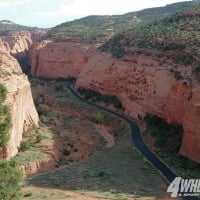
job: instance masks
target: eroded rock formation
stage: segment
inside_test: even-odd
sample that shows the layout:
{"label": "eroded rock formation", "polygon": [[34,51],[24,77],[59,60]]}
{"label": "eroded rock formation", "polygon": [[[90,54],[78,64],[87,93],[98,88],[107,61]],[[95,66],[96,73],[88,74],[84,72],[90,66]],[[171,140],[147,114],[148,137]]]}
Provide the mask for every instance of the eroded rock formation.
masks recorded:
{"label": "eroded rock formation", "polygon": [[180,152],[183,155],[187,157],[197,161],[200,162],[200,136],[199,132],[200,128],[200,99],[198,98],[200,94],[200,89],[194,88],[188,83],[186,82],[180,82],[182,83],[173,84],[171,88],[170,92],[167,98],[165,110],[165,115],[167,120],[183,124],[184,132],[182,144]]}
{"label": "eroded rock formation", "polygon": [[70,76],[77,77],[80,72],[82,68],[87,62],[88,58],[84,52],[85,50],[80,48],[78,45],[71,43],[66,43],[62,42],[58,43],[53,43],[49,41],[43,41],[42,43],[36,44],[32,47],[30,54],[31,73],[33,77],[42,77],[53,78],[66,77]]}
{"label": "eroded rock formation", "polygon": [[29,82],[25,74],[23,74],[21,69],[16,59],[10,55],[10,51],[7,48],[7,43],[2,41],[0,44],[0,82],[4,84],[8,91],[6,103],[10,109],[10,112],[12,120],[12,126],[9,132],[9,141],[5,149],[1,149],[0,156],[8,159],[16,154],[20,145],[22,139],[22,135],[23,131],[28,130],[26,129],[34,124],[37,125],[38,121],[38,115],[33,102],[32,95]]}

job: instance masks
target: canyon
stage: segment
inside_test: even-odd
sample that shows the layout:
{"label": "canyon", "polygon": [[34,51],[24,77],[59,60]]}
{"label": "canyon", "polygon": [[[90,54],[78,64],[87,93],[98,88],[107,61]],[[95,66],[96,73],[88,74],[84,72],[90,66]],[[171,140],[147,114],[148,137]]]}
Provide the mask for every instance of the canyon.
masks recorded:
{"label": "canyon", "polygon": [[[0,83],[2,98],[0,104],[0,133],[3,142],[0,148],[0,161],[7,163],[13,163],[12,170],[17,170],[23,177],[25,182],[22,187],[23,199],[83,199],[153,199],[170,199],[167,188],[173,177],[179,176],[188,179],[199,177],[200,152],[200,50],[199,21],[200,11],[199,1],[177,3],[159,8],[147,9],[122,15],[104,16],[90,16],[64,23],[49,29],[22,26],[7,20],[0,21]],[[166,18],[158,19],[164,14]],[[181,9],[189,9],[183,13]]]}
{"label": "canyon", "polygon": [[[180,154],[198,162],[200,161],[198,145],[200,141],[199,132],[199,99],[200,91],[198,88],[198,84],[194,84],[188,81],[177,81],[169,70],[174,67],[180,70],[180,66],[174,64],[169,60],[163,64],[155,57],[143,55],[133,56],[126,56],[120,59],[113,58],[110,54],[98,51],[95,45],[85,43],[69,42],[57,42],[47,41],[37,42],[36,38],[40,36],[41,32],[35,37],[36,33],[24,32],[14,33],[11,38],[1,37],[1,82],[5,84],[8,89],[8,94],[7,103],[11,110],[13,128],[10,131],[10,139],[6,149],[1,150],[1,156],[8,158],[14,156],[18,151],[23,131],[27,130],[32,124],[38,125],[38,115],[33,102],[30,88],[30,84],[26,76],[22,71],[16,59],[10,55],[18,54],[27,56],[29,50],[29,57],[31,68],[31,73],[32,77],[57,78],[75,77],[77,80],[75,88],[86,88],[101,92],[103,94],[115,95],[122,103],[125,113],[134,118],[143,117],[147,112],[152,113],[165,119],[169,122],[183,124],[184,134]],[[190,73],[185,68],[181,73]]]}
{"label": "canyon", "polygon": [[[134,118],[142,117],[148,112],[164,118],[166,121],[183,125],[184,132],[180,154],[200,163],[199,150],[198,145],[200,141],[200,137],[199,132],[200,128],[199,123],[200,117],[199,113],[200,105],[199,98],[200,92],[198,84],[195,80],[190,81],[184,80],[177,81],[170,69],[176,69],[182,74],[187,75],[191,75],[191,70],[178,64],[174,64],[171,60],[165,61],[155,56],[149,55],[125,56],[119,59],[113,58],[110,53],[101,52],[92,45],[84,43],[58,42],[54,42],[48,45],[47,40],[33,46],[31,50],[30,59],[32,69],[31,69],[33,77],[56,78],[71,76],[77,79],[75,88],[86,88],[101,92],[103,94],[115,95],[121,101],[126,114]],[[78,46],[82,48],[75,48]]]}
{"label": "canyon", "polygon": [[[31,86],[27,74],[31,80],[37,78],[57,79],[61,78],[74,77],[76,80],[75,88],[82,88],[94,90],[106,95],[114,95],[121,101],[124,113],[132,118],[141,120],[147,113],[151,113],[160,117],[171,123],[177,123],[182,125],[184,130],[180,154],[199,163],[200,159],[199,149],[200,137],[199,133],[200,127],[199,123],[200,117],[200,94],[199,83],[192,74],[192,65],[190,62],[187,67],[182,65],[182,63],[176,62],[170,57],[174,54],[178,55],[178,51],[183,46],[180,41],[175,41],[178,45],[177,50],[167,52],[164,56],[155,49],[151,50],[132,45],[133,39],[127,40],[128,34],[118,37],[119,41],[113,36],[114,32],[106,31],[110,25],[106,22],[107,18],[103,19],[106,29],[97,33],[98,25],[89,29],[89,36],[81,38],[80,33],[74,33],[70,36],[66,35],[67,31],[63,25],[61,25],[63,32],[50,31],[50,37],[45,30],[36,29],[16,31],[8,31],[0,36],[0,82],[6,86],[9,94],[5,103],[9,106],[12,119],[12,127],[9,133],[10,138],[7,147],[0,150],[1,157],[9,159],[17,154],[22,140],[22,133],[27,131],[32,126],[38,126],[39,118],[34,103],[35,100],[38,109],[42,106],[40,100],[36,96],[33,102],[32,92],[35,91]],[[101,48],[105,41],[113,37],[114,44],[111,42],[111,49],[114,48],[114,52],[104,51]],[[152,38],[156,45],[166,45],[167,49],[174,48],[174,46],[159,38]],[[140,23],[142,20],[131,20],[135,17],[135,13],[133,18],[131,15],[127,18],[133,23]],[[89,17],[84,19],[86,24],[93,19]],[[47,165],[51,162],[51,168],[53,168],[52,160],[48,160]],[[183,53],[190,53],[187,48]],[[181,80],[177,79],[177,73],[181,78]],[[119,23],[114,21],[112,25]],[[24,166],[24,170],[30,167]],[[95,38],[93,33],[98,35]],[[74,27],[79,29],[79,25]],[[35,174],[38,169],[34,169]],[[124,52],[130,53],[123,55]],[[197,55],[194,59],[198,60]]]}

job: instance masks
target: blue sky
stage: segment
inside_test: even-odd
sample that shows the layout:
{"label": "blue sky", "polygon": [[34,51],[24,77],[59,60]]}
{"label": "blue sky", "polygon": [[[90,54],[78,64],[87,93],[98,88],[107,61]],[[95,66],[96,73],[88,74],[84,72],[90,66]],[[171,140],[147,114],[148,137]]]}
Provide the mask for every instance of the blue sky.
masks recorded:
{"label": "blue sky", "polygon": [[10,20],[16,23],[29,26],[34,26],[47,28],[52,27],[61,23],[86,16],[95,14],[98,15],[103,15],[110,14],[108,15],[117,14],[123,14],[128,12],[140,10],[146,8],[162,6],[176,2],[180,2],[185,0],[136,0],[138,1],[130,0],[0,0],[0,20]]}

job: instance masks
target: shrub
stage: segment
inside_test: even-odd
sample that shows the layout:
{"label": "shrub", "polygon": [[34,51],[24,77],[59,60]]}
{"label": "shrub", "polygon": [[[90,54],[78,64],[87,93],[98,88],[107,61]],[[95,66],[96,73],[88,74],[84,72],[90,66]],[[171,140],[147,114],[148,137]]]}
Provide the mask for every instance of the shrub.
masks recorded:
{"label": "shrub", "polygon": [[96,123],[101,124],[104,122],[104,116],[102,112],[98,111],[98,112],[91,113],[93,114],[89,117],[90,120]]}
{"label": "shrub", "polygon": [[4,105],[0,105],[0,116],[5,116],[7,113],[8,115],[9,109],[8,107]]}
{"label": "shrub", "polygon": [[22,180],[22,174],[18,167],[17,163],[16,162],[12,160],[10,161],[6,161],[0,160],[0,199],[7,200],[18,200],[20,199],[22,195],[21,191],[20,184]]}
{"label": "shrub", "polygon": [[11,126],[11,120],[10,116],[7,116],[4,121],[5,122],[1,122],[0,125],[0,147],[5,147],[9,139],[9,137],[8,132]]}
{"label": "shrub", "polygon": [[196,66],[195,66],[192,72],[194,74],[195,78],[199,80],[200,82],[200,64]]}
{"label": "shrub", "polygon": [[24,193],[23,197],[30,197],[34,194],[31,192],[26,192],[28,193]]}
{"label": "shrub", "polygon": [[125,49],[121,47],[117,48],[119,47],[115,48],[113,48],[112,51],[112,56],[116,58],[120,58],[124,56],[125,54]]}
{"label": "shrub", "polygon": [[34,142],[39,143],[43,138],[42,134],[37,134],[36,137],[36,141]]}
{"label": "shrub", "polygon": [[40,115],[40,121],[45,124],[47,124],[49,121],[47,117],[43,115]]}
{"label": "shrub", "polygon": [[22,141],[20,145],[20,147],[19,151],[22,152],[29,150],[32,146],[32,145],[31,141]]}
{"label": "shrub", "polygon": [[63,151],[63,155],[68,156],[71,154],[69,150],[65,149]]}
{"label": "shrub", "polygon": [[183,130],[182,125],[176,124],[170,124],[166,122],[161,118],[157,116],[147,113],[144,118],[145,123],[146,121],[147,127],[147,131],[151,133],[151,134],[156,140],[156,146],[159,148],[163,149],[168,152],[171,153],[176,153],[179,151],[182,141]]}
{"label": "shrub", "polygon": [[78,91],[81,95],[84,95],[85,99],[90,100],[90,99],[94,101],[94,102],[99,101],[101,101],[107,104],[107,105],[111,104],[116,108],[122,109],[122,105],[120,101],[116,96],[112,95],[113,96],[109,95],[103,95],[100,93],[96,91],[89,89],[79,88]]}
{"label": "shrub", "polygon": [[191,65],[194,61],[194,59],[192,55],[178,54],[180,55],[176,55],[173,60],[175,63],[187,65]]}
{"label": "shrub", "polygon": [[55,86],[55,91],[63,91],[64,89],[64,85],[59,85]]}
{"label": "shrub", "polygon": [[5,86],[1,84],[0,85],[0,147],[5,147],[9,139],[9,137],[8,133],[11,126],[11,118],[9,112],[9,108],[5,105],[3,105],[4,102],[7,96],[7,90]]}
{"label": "shrub", "polygon": [[183,77],[180,72],[172,69],[169,71],[174,74],[175,79],[178,81],[179,80],[183,80]]}
{"label": "shrub", "polygon": [[7,90],[5,86],[2,84],[0,84],[0,104],[4,102],[6,99],[7,94]]}

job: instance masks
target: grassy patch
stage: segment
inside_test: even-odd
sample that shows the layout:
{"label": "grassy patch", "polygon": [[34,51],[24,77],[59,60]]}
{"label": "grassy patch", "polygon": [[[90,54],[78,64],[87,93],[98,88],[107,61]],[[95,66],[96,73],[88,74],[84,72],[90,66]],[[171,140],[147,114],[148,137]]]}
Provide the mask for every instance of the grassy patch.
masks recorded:
{"label": "grassy patch", "polygon": [[[34,127],[29,129],[28,131],[24,133],[24,136],[22,142],[21,141],[20,151],[15,157],[15,158],[21,166],[22,165],[26,164],[40,160],[44,160],[49,158],[49,155],[46,153],[44,152],[53,152],[53,148],[52,148],[54,141],[53,134],[51,130],[44,125],[42,123],[41,126],[38,128]],[[41,143],[48,144],[49,147],[42,146]]]}
{"label": "grassy patch", "polygon": [[53,172],[42,174],[39,176],[34,177],[28,180],[28,183],[31,184],[42,187],[47,186],[56,188],[60,188],[68,190],[78,190],[98,192],[105,195],[109,193],[115,194],[116,196],[122,194],[126,197],[125,193],[126,194],[134,196],[134,195],[145,196],[162,196],[166,192],[165,189],[166,186],[163,180],[157,172],[150,166],[148,162],[144,161],[142,156],[136,151],[128,147],[123,147],[117,145],[110,149],[105,149],[101,151],[97,152],[90,157],[87,161],[57,170]]}
{"label": "grassy patch", "polygon": [[78,92],[85,97],[84,98],[88,99],[86,100],[91,100],[95,102],[103,102],[107,105],[113,104],[112,105],[116,108],[120,108],[120,109],[122,108],[122,104],[121,103],[117,97],[113,95],[112,96],[110,95],[103,95],[100,93],[96,91],[89,89],[80,88],[79,87]]}

